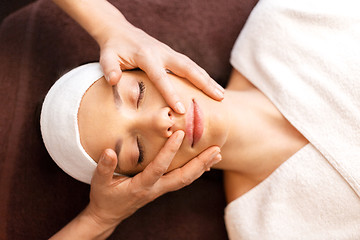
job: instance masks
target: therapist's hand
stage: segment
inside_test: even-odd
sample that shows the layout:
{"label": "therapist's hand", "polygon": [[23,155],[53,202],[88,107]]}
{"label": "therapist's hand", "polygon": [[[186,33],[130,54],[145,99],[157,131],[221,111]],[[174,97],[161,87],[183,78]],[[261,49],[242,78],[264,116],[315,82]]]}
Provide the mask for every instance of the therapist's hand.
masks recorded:
{"label": "therapist's hand", "polygon": [[166,101],[173,110],[181,114],[185,112],[185,108],[172,83],[165,72],[169,70],[178,76],[186,78],[205,93],[216,100],[223,100],[224,89],[219,85],[200,67],[189,58],[184,55],[177,52],[134,26],[128,22],[119,10],[106,0],[89,0],[85,1],[63,0],[52,0],[76,21],[96,40],[100,47],[100,61],[105,77],[112,86],[120,81],[122,70],[138,68],[143,70],[158,89]]}
{"label": "therapist's hand", "polygon": [[100,46],[100,61],[105,77],[112,86],[120,80],[121,76],[122,70],[138,68],[142,69],[157,88],[171,108],[180,114],[185,112],[185,107],[181,102],[177,92],[172,83],[167,75],[166,70],[169,70],[175,74],[190,81],[205,93],[216,100],[223,100],[224,89],[213,80],[207,73],[207,72],[196,64],[188,57],[175,51],[168,46],[150,36],[143,31],[129,24],[124,24],[121,28],[117,23],[113,26],[109,26],[109,30],[102,35],[105,40],[98,41]]}
{"label": "therapist's hand", "polygon": [[165,193],[179,189],[191,183],[199,177],[213,165],[221,160],[220,149],[214,146],[209,148],[183,166],[168,173],[166,172],[171,162],[182,142],[184,135],[184,131],[176,131],[168,140],[165,145],[153,161],[140,173],[133,177],[114,177],[113,173],[116,167],[117,163],[116,153],[109,149],[105,151],[99,162],[91,183],[90,202],[86,210],[89,215],[98,223],[108,228],[114,228],[123,220],[132,214],[138,209]]}
{"label": "therapist's hand", "polygon": [[84,210],[58,232],[50,238],[51,240],[64,239],[106,239],[114,230],[120,222],[131,215],[138,209],[161,195],[171,191],[177,190],[191,183],[198,178],[213,165],[221,161],[220,148],[215,146],[209,148],[180,168],[175,169],[168,173],[166,172],[181,144],[185,133],[181,130],[174,133],[168,140],[153,161],[140,173],[133,177],[124,177],[114,176],[114,171],[117,165],[117,160],[116,153],[110,149],[105,150],[99,162],[92,178],[90,196],[90,202]]}

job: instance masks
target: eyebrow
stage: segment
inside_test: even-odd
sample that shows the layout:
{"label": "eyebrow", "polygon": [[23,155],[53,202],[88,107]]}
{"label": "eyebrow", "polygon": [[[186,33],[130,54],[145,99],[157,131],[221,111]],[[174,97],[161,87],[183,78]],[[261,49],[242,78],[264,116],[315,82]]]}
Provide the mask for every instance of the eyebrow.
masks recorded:
{"label": "eyebrow", "polygon": [[113,95],[115,104],[118,109],[122,104],[122,100],[118,92],[117,88],[117,84],[115,85],[113,85],[112,88]]}

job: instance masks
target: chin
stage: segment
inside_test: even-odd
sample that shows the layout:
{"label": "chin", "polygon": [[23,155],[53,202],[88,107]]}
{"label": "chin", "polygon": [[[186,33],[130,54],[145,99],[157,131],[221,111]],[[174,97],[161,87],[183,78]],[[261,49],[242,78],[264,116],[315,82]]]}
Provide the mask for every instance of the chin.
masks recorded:
{"label": "chin", "polygon": [[192,147],[190,146],[184,142],[178,151],[168,169],[167,172],[169,172],[175,169],[183,166],[201,153],[210,147],[215,146],[219,146],[220,148],[225,144],[226,140],[226,136],[225,131],[220,131],[220,128],[219,131],[211,133],[210,134],[207,130],[206,132],[202,137],[198,143]]}
{"label": "chin", "polygon": [[216,114],[211,114],[208,119],[209,120],[207,124],[206,125],[206,129],[204,129],[204,134],[202,137],[204,138],[199,141],[199,145],[203,147],[218,146],[221,148],[225,143],[228,135],[229,129],[229,125],[227,120],[226,122],[226,118],[225,114],[218,114],[214,113]]}
{"label": "chin", "polygon": [[203,142],[207,144],[207,146],[213,146],[215,145],[221,147],[225,144],[226,140],[229,130],[229,118],[227,109],[224,103],[213,100],[206,96],[200,103],[203,108],[204,115],[205,121],[205,125],[203,134],[202,139],[200,139],[199,143]]}

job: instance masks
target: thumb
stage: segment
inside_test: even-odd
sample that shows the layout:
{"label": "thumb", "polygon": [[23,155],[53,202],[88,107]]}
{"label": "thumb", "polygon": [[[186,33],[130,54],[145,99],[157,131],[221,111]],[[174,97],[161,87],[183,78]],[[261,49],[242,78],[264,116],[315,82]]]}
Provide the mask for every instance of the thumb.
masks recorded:
{"label": "thumb", "polygon": [[118,56],[113,52],[109,50],[103,50],[102,52],[101,50],[100,62],[105,78],[110,85],[116,85],[120,80],[122,73],[118,59]]}
{"label": "thumb", "polygon": [[115,152],[110,149],[106,149],[103,153],[100,158],[92,179],[92,184],[106,185],[107,184],[111,183],[112,177],[113,179],[113,174],[115,170],[117,163],[117,158]]}

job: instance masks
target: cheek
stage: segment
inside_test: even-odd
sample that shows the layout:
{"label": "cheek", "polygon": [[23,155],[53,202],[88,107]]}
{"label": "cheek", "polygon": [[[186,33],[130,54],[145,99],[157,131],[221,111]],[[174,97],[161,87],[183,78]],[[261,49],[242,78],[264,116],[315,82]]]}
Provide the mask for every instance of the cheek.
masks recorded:
{"label": "cheek", "polygon": [[199,154],[200,153],[198,153],[194,151],[187,151],[181,147],[180,148],[176,154],[170,165],[168,169],[168,172],[172,170],[183,166],[190,161]]}
{"label": "cheek", "polygon": [[145,165],[142,166],[141,170],[142,170],[151,162],[156,158],[159,153],[161,149],[164,145],[165,143],[165,139],[155,138],[150,135],[145,138],[143,142],[144,149],[144,156],[145,154],[144,161]]}
{"label": "cheek", "polygon": [[140,108],[145,111],[151,111],[149,112],[155,111],[162,107],[167,106],[167,104],[164,99],[160,93],[155,87],[154,85],[147,83],[146,82],[146,86],[144,96],[142,100],[141,106]]}

